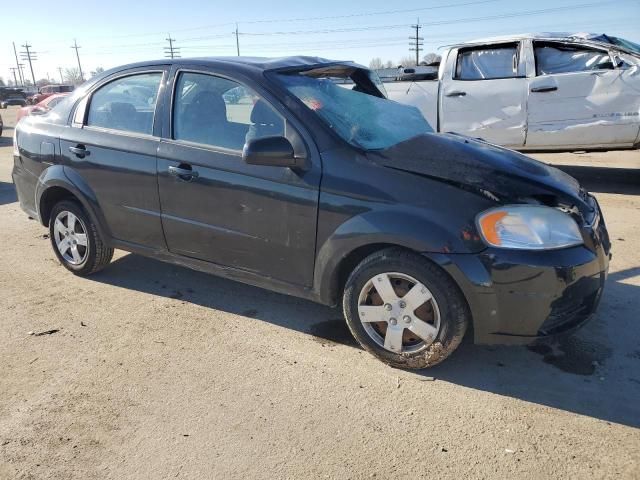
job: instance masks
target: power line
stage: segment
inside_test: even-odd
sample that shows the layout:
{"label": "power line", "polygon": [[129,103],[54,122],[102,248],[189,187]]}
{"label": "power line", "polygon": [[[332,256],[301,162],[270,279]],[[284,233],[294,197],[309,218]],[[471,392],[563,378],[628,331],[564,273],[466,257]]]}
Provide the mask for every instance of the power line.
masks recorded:
{"label": "power line", "polygon": [[405,13],[413,13],[425,11],[450,8],[475,5],[479,4],[494,3],[503,0],[478,0],[471,1],[419,8],[403,9],[358,13],[341,15],[323,16],[310,17],[292,18],[268,19],[248,21],[242,22],[249,24],[272,23],[299,22],[304,21],[327,20],[343,19],[360,17],[375,16],[389,15]]}
{"label": "power line", "polygon": [[411,51],[415,51],[416,61],[416,66],[420,64],[419,60],[421,48],[424,44],[423,42],[424,38],[419,36],[419,32],[422,27],[418,19],[417,23],[411,26],[411,28],[415,29],[415,37],[408,37],[411,41],[409,44],[410,48],[408,49]]}
{"label": "power line", "polygon": [[[614,3],[619,3],[620,0],[608,0],[596,2],[580,4],[519,12],[515,12],[478,17],[471,17],[422,23],[422,26],[428,26],[447,25],[461,23],[472,23],[472,22],[538,15],[582,8],[594,7]],[[279,31],[267,32],[243,32],[242,35],[253,35],[257,36],[270,35],[288,35],[311,34],[339,33],[361,31],[396,29],[406,28],[407,24],[391,24],[389,25],[381,25],[358,27],[329,28],[312,30]]]}
{"label": "power line", "polygon": [[81,81],[84,82],[84,77],[82,69],[78,51],[81,47],[77,45],[77,42],[75,38],[74,41],[74,45],[70,48],[74,49],[76,54],[79,72]]}
{"label": "power line", "polygon": [[[235,31],[224,34],[216,34],[186,38],[181,40],[195,42],[220,38],[236,37],[236,54],[239,50],[239,39],[240,35],[251,36],[326,34],[376,31],[383,30],[406,29],[408,24],[391,24],[389,25],[381,25],[350,27],[344,27],[288,31],[240,32],[237,27]],[[492,15],[488,16],[459,18],[455,19],[435,21],[420,24],[422,26],[434,26],[473,22],[538,15],[580,8],[594,7],[611,3],[619,3],[621,0],[608,0],[596,2],[577,4],[543,9]],[[151,45],[158,45],[165,42],[149,42],[145,43],[124,44],[104,46],[102,51],[91,50],[92,53],[110,54],[115,49],[126,49],[139,46],[141,50],[145,48],[152,49]],[[475,2],[467,2],[466,3],[450,4],[445,7],[468,5]],[[374,12],[370,14],[386,14],[395,11]],[[257,23],[263,21],[248,21],[242,23]],[[327,17],[306,17],[310,19],[317,18],[329,18]],[[437,6],[432,8],[443,8],[446,6]],[[369,14],[352,14],[358,16]],[[228,23],[219,25],[230,25]]]}
{"label": "power line", "polygon": [[180,57],[179,52],[180,48],[178,47],[174,47],[173,41],[175,43],[175,39],[170,37],[172,36],[169,34],[168,38],[164,39],[169,42],[169,47],[165,47],[164,50],[166,59],[167,58],[172,58],[170,59],[178,58]]}
{"label": "power line", "polygon": [[[251,20],[243,20],[242,24],[288,23],[297,22],[347,19],[356,17],[379,16],[408,13],[414,13],[424,11],[459,7],[498,2],[504,0],[475,0],[457,3],[419,8],[390,10],[348,14],[342,15],[320,16],[292,18],[259,19]],[[233,26],[233,22],[222,23],[205,25],[180,29],[171,29],[175,32],[182,32],[202,30]],[[97,37],[93,38],[132,38],[158,35],[163,32],[153,32]]]}

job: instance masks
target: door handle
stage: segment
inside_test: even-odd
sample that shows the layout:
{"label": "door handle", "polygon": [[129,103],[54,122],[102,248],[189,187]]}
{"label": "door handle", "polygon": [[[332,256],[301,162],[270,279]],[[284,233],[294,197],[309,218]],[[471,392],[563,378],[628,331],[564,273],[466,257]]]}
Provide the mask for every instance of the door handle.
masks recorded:
{"label": "door handle", "polygon": [[78,145],[74,147],[73,146],[69,147],[69,151],[71,152],[79,158],[83,158],[86,156],[90,155],[90,151],[88,151],[84,145],[78,144],[80,145]]}
{"label": "door handle", "polygon": [[191,166],[186,164],[180,164],[180,166],[169,166],[168,169],[169,174],[182,180],[189,181],[199,176],[198,172],[193,170]]}
{"label": "door handle", "polygon": [[447,97],[459,97],[466,96],[466,92],[462,91],[453,91],[446,94]]}
{"label": "door handle", "polygon": [[532,87],[529,91],[536,93],[540,93],[556,91],[558,90],[558,86],[543,86],[539,87]]}

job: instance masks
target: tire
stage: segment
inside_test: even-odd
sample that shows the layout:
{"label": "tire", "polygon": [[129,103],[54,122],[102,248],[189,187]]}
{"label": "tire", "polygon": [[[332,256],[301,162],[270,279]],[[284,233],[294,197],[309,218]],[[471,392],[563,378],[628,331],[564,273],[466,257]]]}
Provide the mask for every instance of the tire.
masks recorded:
{"label": "tire", "polygon": [[[398,368],[419,369],[431,367],[445,360],[460,345],[471,319],[471,315],[466,300],[453,280],[439,267],[418,254],[398,248],[390,248],[374,253],[366,258],[356,267],[347,280],[343,296],[343,310],[348,327],[357,341],[370,353],[390,366]],[[366,322],[361,318],[369,318]]]}
{"label": "tire", "polygon": [[[106,245],[99,233],[94,223],[83,207],[77,201],[69,200],[63,200],[56,204],[52,210],[49,223],[50,239],[54,252],[63,266],[73,273],[79,276],[87,276],[99,271],[109,264],[113,256],[114,250]],[[60,247],[58,245],[63,242],[67,242]],[[73,228],[69,228],[72,222]]]}

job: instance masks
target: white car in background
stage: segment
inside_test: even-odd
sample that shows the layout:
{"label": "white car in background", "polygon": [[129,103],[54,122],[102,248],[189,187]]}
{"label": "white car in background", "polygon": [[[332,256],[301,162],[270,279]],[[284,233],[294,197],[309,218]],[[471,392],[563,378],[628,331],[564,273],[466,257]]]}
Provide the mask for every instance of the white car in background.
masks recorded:
{"label": "white car in background", "polygon": [[640,144],[640,45],[619,38],[595,34],[527,34],[478,40],[450,47],[443,54],[437,81],[395,82],[384,83],[390,99],[418,107],[435,131],[453,132],[483,139],[489,142],[520,150],[569,150],[599,148],[631,148]]}

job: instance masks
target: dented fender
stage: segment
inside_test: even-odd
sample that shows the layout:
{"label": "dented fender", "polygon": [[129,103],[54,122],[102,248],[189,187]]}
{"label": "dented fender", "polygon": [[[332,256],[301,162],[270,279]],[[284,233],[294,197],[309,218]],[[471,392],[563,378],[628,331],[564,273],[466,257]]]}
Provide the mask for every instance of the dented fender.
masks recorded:
{"label": "dented fender", "polygon": [[36,207],[39,221],[46,227],[48,224],[43,217],[42,210],[48,194],[56,187],[62,188],[74,195],[86,210],[97,227],[101,235],[105,239],[112,239],[106,221],[103,216],[94,192],[81,177],[71,169],[62,165],[53,165],[43,171],[37,182],[35,195],[36,201]]}

